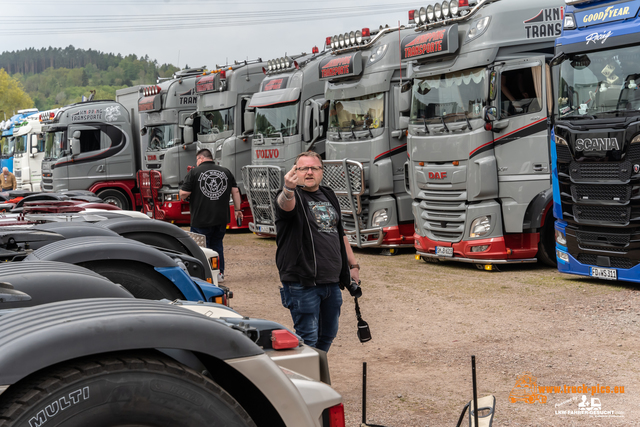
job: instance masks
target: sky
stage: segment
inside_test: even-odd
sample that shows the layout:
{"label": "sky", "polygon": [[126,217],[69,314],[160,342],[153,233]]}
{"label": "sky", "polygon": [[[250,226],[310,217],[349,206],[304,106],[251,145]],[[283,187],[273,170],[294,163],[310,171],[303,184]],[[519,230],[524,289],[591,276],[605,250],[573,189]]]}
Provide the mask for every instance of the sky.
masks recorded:
{"label": "sky", "polygon": [[407,24],[408,10],[418,8],[425,4],[395,0],[323,0],[278,0],[270,1],[246,0],[0,0],[0,52],[49,47],[63,48],[72,45],[76,48],[91,49],[125,56],[131,54],[157,60],[159,64],[168,63],[178,66],[215,68],[216,64],[232,64],[234,60],[267,60],[310,51],[315,46],[323,50],[326,37],[367,27],[373,29],[383,25],[394,27]]}

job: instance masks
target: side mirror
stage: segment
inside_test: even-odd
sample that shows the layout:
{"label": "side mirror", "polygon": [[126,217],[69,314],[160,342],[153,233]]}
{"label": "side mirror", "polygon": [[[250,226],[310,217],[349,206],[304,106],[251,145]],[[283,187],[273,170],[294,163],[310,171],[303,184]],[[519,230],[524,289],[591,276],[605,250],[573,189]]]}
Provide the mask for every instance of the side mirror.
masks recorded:
{"label": "side mirror", "polygon": [[497,92],[497,72],[495,71],[491,71],[489,81],[489,100],[492,101],[496,98]]}
{"label": "side mirror", "polygon": [[320,108],[319,104],[313,100],[309,100],[307,105],[304,106],[303,127],[303,133],[302,137],[304,142],[313,142],[319,137]]}
{"label": "side mirror", "polygon": [[195,139],[194,136],[193,124],[194,120],[192,116],[190,116],[185,119],[185,123],[183,129],[183,144],[187,145],[193,143]]}
{"label": "side mirror", "polygon": [[31,155],[32,157],[36,155],[38,152],[38,151],[37,147],[32,147],[31,150]]}
{"label": "side mirror", "polygon": [[398,101],[399,107],[399,111],[402,112],[407,112],[410,110],[411,106],[411,98],[412,92],[408,90],[404,91],[402,90],[406,84],[404,84],[400,92]]}
{"label": "side mirror", "polygon": [[73,136],[71,139],[71,152],[72,156],[76,156],[74,155],[80,154],[81,150],[80,149],[80,140],[81,132],[79,131],[75,131],[73,132]]}
{"label": "side mirror", "polygon": [[485,122],[492,122],[496,120],[498,116],[497,109],[494,105],[489,107],[484,107],[484,118]]}
{"label": "side mirror", "polygon": [[31,155],[33,158],[38,151],[38,136],[36,135],[31,135],[30,143],[29,147],[29,151]]}
{"label": "side mirror", "polygon": [[407,129],[409,125],[410,117],[408,116],[400,116],[399,119],[398,124],[398,128],[401,129]]}
{"label": "side mirror", "polygon": [[244,114],[244,129],[245,129],[244,133],[247,134],[253,132],[254,128],[255,113],[252,111],[245,111]]}

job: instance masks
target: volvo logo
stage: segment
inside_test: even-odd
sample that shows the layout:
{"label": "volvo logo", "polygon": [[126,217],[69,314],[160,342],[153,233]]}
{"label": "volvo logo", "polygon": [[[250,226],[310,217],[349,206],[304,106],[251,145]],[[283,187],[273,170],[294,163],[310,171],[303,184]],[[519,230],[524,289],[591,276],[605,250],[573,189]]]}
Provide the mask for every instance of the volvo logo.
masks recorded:
{"label": "volvo logo", "polygon": [[577,139],[575,143],[575,147],[576,151],[601,151],[616,150],[620,150],[620,146],[616,138],[587,138],[583,139]]}

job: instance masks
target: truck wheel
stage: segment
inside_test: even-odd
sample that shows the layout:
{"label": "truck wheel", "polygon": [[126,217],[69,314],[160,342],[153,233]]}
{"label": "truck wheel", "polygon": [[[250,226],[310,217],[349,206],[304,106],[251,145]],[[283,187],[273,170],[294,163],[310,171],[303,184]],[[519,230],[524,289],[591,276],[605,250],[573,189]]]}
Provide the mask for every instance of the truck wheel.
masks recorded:
{"label": "truck wheel", "polygon": [[134,297],[142,299],[150,299],[154,300],[163,299],[175,300],[176,299],[184,299],[184,296],[172,282],[149,265],[128,261],[116,260],[118,261],[91,261],[80,263],[78,265],[89,269],[107,278],[113,282],[121,285],[131,293]]}
{"label": "truck wheel", "polygon": [[540,231],[540,239],[538,249],[537,257],[539,261],[548,266],[556,268],[557,266],[557,262],[555,254],[555,239],[554,218],[551,209],[549,209],[545,217],[544,224]]}
{"label": "truck wheel", "polygon": [[241,427],[255,427],[255,424],[243,408],[223,389],[207,377],[167,357],[151,353],[139,354],[126,353],[115,355],[98,355],[62,363],[39,372],[6,391],[0,398],[1,427],[53,425],[62,427],[81,426],[151,426],[200,427],[215,425]]}
{"label": "truck wheel", "polygon": [[110,189],[106,189],[99,192],[97,195],[99,197],[106,203],[110,203],[115,205],[119,208],[123,210],[130,210],[130,204],[127,196],[117,190]]}

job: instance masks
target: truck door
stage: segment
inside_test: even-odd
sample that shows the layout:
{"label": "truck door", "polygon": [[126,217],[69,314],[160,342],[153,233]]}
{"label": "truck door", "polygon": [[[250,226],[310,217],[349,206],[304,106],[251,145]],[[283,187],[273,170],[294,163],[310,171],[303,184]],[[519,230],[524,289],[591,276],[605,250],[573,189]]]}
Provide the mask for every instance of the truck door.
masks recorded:
{"label": "truck door", "polygon": [[508,61],[498,68],[498,95],[495,101],[501,120],[508,120],[507,126],[498,133],[494,133],[494,147],[498,170],[499,196],[502,200],[503,218],[506,232],[521,232],[525,213],[530,202],[536,195],[550,187],[550,166],[547,123],[547,69],[543,56],[520,60]]}
{"label": "truck door", "polygon": [[134,179],[137,172],[137,167],[136,156],[140,156],[135,151],[136,138],[132,134],[133,130],[128,134],[119,127],[111,124],[102,125],[101,140],[101,152],[100,156],[105,158],[106,166],[106,175],[108,180],[118,181],[119,180]]}
{"label": "truck door", "polygon": [[86,125],[70,125],[68,131],[68,138],[71,139],[76,131],[80,131],[80,153],[71,155],[69,160],[66,164],[68,172],[68,190],[87,190],[96,182],[103,181],[107,179],[106,165],[104,152],[107,147],[107,139],[102,125]]}

